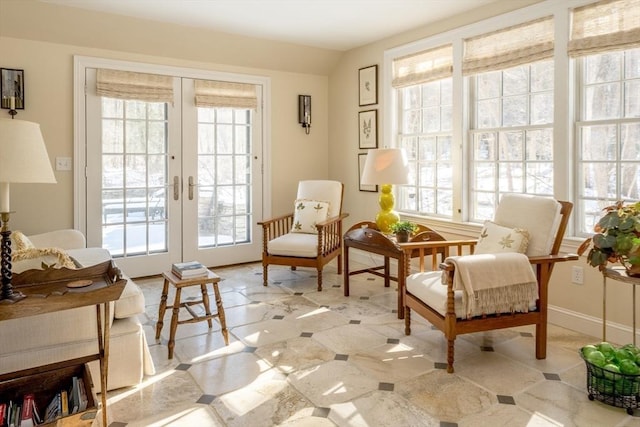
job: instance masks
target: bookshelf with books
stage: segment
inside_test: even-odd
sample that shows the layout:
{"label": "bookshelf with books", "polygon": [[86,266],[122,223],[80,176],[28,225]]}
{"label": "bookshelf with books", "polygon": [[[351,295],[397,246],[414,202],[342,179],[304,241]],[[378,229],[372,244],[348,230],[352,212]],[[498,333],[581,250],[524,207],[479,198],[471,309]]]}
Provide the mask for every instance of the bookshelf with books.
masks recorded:
{"label": "bookshelf with books", "polygon": [[[0,374],[0,404],[21,405],[20,422],[14,427],[30,426],[30,421],[39,418],[43,425],[60,427],[67,426],[89,426],[94,423],[96,415],[101,412],[103,426],[107,425],[107,403],[106,399],[110,325],[110,302],[119,298],[126,284],[119,270],[111,261],[93,266],[75,270],[64,269],[30,270],[13,276],[13,286],[27,297],[12,304],[0,304],[0,321],[92,305],[96,306],[97,334],[97,352],[83,357],[60,361],[17,371]],[[87,363],[99,360],[101,393],[98,401],[93,392],[93,384]],[[33,415],[22,420],[22,408],[25,396],[34,398]],[[63,415],[62,404],[62,391],[67,395],[67,416]],[[90,286],[79,288],[72,285],[78,281],[91,282]],[[54,415],[50,419],[46,419],[49,406]],[[60,393],[60,406],[55,403]],[[84,403],[81,397],[83,390],[85,398]],[[74,388],[74,376],[77,383]],[[102,405],[98,411],[98,402]]]}

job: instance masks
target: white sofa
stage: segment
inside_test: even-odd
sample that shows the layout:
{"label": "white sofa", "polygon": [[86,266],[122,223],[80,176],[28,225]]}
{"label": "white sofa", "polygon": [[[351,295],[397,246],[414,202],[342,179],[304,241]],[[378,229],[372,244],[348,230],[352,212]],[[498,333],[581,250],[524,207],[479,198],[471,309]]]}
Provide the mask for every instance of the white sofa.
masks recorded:
{"label": "white sofa", "polygon": [[[97,342],[95,307],[91,306],[0,322],[0,373],[15,371],[82,356],[96,352]],[[155,372],[143,329],[137,315],[144,313],[145,305],[143,293],[133,281],[128,280],[120,299],[112,303],[112,322],[110,332],[110,349],[108,375],[108,390],[139,384],[144,375],[153,375]],[[61,248],[78,264],[84,267],[96,264],[110,259],[109,251],[99,248],[86,248],[85,236],[77,230],[59,230],[26,237],[37,248]],[[56,263],[57,257],[49,255],[41,255],[35,258],[18,260],[13,263],[14,274],[33,268],[41,268],[43,260],[48,266]],[[90,362],[90,368],[96,391],[100,392],[99,369],[98,361]]]}

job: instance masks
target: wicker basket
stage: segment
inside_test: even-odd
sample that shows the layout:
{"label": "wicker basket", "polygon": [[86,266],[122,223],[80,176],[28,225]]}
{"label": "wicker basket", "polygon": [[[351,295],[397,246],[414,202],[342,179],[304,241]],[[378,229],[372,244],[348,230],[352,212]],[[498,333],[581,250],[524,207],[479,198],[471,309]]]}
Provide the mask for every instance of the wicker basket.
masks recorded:
{"label": "wicker basket", "polygon": [[587,372],[587,384],[588,398],[591,400],[597,400],[616,407],[625,408],[629,415],[633,415],[634,409],[640,407],[640,374],[634,375],[618,373],[610,371],[588,362],[580,350],[580,355],[586,364]]}

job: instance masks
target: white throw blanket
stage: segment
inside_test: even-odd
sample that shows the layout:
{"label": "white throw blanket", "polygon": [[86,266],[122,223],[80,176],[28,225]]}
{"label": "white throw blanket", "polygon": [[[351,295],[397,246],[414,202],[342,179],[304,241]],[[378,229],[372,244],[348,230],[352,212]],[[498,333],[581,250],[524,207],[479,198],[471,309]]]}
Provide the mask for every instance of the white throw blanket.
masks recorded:
{"label": "white throw blanket", "polygon": [[446,261],[455,265],[453,284],[454,290],[463,290],[463,303],[467,317],[482,314],[517,312],[527,312],[531,302],[538,298],[537,280],[527,256],[519,253],[501,253],[499,254],[483,254],[449,257]]}

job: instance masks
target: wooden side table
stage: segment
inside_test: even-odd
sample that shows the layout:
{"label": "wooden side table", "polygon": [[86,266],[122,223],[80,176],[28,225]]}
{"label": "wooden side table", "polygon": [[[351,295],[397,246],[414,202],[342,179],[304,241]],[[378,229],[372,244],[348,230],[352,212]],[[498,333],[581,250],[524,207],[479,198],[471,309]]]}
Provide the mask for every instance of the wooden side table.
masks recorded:
{"label": "wooden side table", "polygon": [[[164,282],[156,328],[156,341],[160,338],[161,331],[163,326],[163,319],[167,308],[172,310],[172,316],[170,328],[170,335],[168,345],[168,359],[172,359],[175,345],[175,333],[179,324],[200,322],[206,320],[210,329],[212,326],[212,319],[218,316],[221,326],[221,331],[226,345],[229,345],[228,331],[226,325],[225,315],[219,290],[218,283],[221,277],[210,271],[204,276],[185,279],[181,279],[170,271],[166,271],[162,273],[164,278]],[[199,285],[202,293],[202,299],[193,301],[181,302],[181,292],[183,288],[195,285]],[[212,284],[216,301],[217,312],[212,314],[210,310],[209,299],[206,284]],[[175,287],[176,291],[173,305],[167,307],[167,300],[169,284],[171,284]],[[198,316],[190,307],[196,304],[203,304],[205,309],[205,316]],[[178,320],[180,308],[185,308],[192,317],[190,319]]]}
{"label": "wooden side table", "polygon": [[[65,361],[5,374],[0,374],[0,383],[14,383],[23,378],[37,378],[37,375],[46,375],[48,380],[41,380],[38,384],[26,385],[24,390],[37,391],[44,391],[55,385],[54,379],[71,371],[77,372],[79,366],[94,360],[99,360],[100,370],[102,425],[107,427],[107,391],[110,327],[111,322],[110,302],[119,299],[127,282],[122,277],[119,269],[110,260],[90,267],[75,270],[63,269],[31,270],[13,276],[13,286],[28,297],[14,303],[0,303],[0,321],[14,319],[93,305],[96,305],[97,337],[98,349],[97,353]],[[56,425],[78,425],[81,413],[56,420]],[[75,287],[79,282],[84,282],[82,287]]]}
{"label": "wooden side table", "polygon": [[606,268],[602,271],[603,277],[603,341],[606,341],[606,290],[607,278],[624,283],[628,283],[632,285],[632,302],[633,312],[632,316],[633,320],[633,345],[636,346],[636,286],[640,284],[640,277],[632,277],[628,275],[624,267],[614,267],[612,268]]}
{"label": "wooden side table", "polygon": [[[403,250],[392,240],[379,231],[367,227],[363,228],[356,225],[346,232],[344,236],[343,249],[345,271],[344,272],[344,296],[349,296],[349,277],[356,274],[367,273],[373,274],[384,278],[384,286],[389,288],[391,280],[398,282],[398,293],[397,314],[399,319],[404,319],[404,303],[403,298],[404,280],[405,276],[404,271],[405,267],[404,254]],[[354,248],[384,256],[384,265],[349,272],[349,248]],[[397,277],[390,274],[390,258],[398,260],[398,266]]]}

